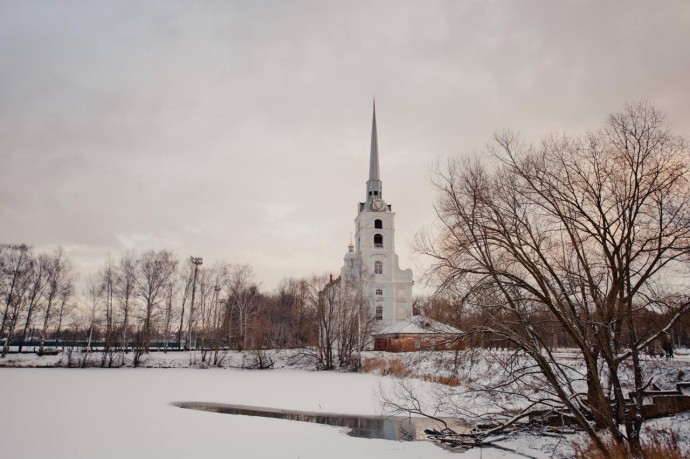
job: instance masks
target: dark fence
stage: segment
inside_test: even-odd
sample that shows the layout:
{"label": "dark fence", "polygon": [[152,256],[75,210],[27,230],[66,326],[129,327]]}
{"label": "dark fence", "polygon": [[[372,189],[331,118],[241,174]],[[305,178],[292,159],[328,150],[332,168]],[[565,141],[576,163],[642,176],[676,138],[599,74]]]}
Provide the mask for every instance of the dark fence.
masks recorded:
{"label": "dark fence", "polygon": [[[91,341],[89,345],[88,340],[44,340],[44,348],[58,348],[73,347],[84,348],[89,347],[89,349],[96,351],[100,351],[106,348],[106,341]],[[173,351],[184,350],[185,344],[180,348],[177,341],[154,341],[149,343],[148,347],[149,351],[156,351],[161,350]],[[24,352],[34,352],[34,348],[40,347],[40,339],[30,339],[23,341],[15,339],[10,342],[10,347],[17,347],[22,346]],[[114,350],[120,350],[125,349],[130,350],[137,347],[136,343],[128,342],[126,347],[120,342],[113,342],[108,344],[109,349]],[[4,346],[5,340],[0,338],[0,347]]]}

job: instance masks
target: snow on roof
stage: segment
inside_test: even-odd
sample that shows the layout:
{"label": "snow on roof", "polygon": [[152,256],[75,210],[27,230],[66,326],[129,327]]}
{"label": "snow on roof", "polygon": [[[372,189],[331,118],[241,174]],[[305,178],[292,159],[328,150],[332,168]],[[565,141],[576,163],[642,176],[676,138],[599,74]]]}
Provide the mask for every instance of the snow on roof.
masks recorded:
{"label": "snow on roof", "polygon": [[420,315],[416,315],[397,322],[386,327],[379,332],[378,335],[389,334],[456,334],[461,333],[461,331],[451,326]]}

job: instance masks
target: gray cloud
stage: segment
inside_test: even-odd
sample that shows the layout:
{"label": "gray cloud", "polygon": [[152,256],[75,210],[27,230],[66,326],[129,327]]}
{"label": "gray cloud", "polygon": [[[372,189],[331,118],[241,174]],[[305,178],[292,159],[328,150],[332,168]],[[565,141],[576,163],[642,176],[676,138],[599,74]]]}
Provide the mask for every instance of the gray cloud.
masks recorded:
{"label": "gray cloud", "polygon": [[480,151],[495,130],[510,126],[532,140],[553,130],[582,131],[600,126],[606,115],[628,101],[649,100],[668,113],[679,133],[690,134],[690,97],[686,81],[690,71],[690,8],[686,2],[551,2],[543,1],[333,2],[56,2],[4,2],[0,4],[0,241],[24,241],[46,249],[62,243],[85,272],[99,265],[107,252],[166,247],[185,255],[252,263],[265,286],[273,287],[281,277],[337,270],[354,223],[356,201],[362,200],[367,176],[371,93],[377,94],[382,176],[385,196],[397,212],[397,246],[404,266],[415,266],[407,244],[421,225],[431,222],[433,193],[424,177],[435,158]]}

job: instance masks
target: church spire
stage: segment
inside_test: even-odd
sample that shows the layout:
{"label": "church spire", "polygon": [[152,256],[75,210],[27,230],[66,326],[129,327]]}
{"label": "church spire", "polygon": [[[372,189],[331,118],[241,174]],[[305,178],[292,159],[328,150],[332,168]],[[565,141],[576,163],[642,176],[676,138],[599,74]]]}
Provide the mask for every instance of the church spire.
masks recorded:
{"label": "church spire", "polygon": [[376,112],[375,107],[375,99],[373,102],[373,113],[372,126],[371,141],[370,158],[369,179],[370,181],[375,180],[380,180],[379,173],[378,141],[377,138]]}
{"label": "church spire", "polygon": [[382,199],[382,183],[380,179],[379,166],[378,141],[377,136],[376,114],[375,105],[375,99],[373,105],[372,131],[371,136],[370,162],[369,173],[369,178],[366,184],[367,192],[367,197],[366,201],[369,202],[375,199]]}

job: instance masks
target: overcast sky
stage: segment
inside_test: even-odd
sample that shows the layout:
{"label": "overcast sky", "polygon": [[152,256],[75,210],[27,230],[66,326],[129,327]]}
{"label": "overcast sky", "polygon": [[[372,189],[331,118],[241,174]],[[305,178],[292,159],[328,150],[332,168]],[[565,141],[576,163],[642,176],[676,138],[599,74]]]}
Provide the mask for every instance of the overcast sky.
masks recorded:
{"label": "overcast sky", "polygon": [[402,268],[412,267],[419,276],[425,261],[414,257],[409,245],[417,230],[433,221],[433,191],[428,181],[429,168],[436,159],[481,152],[495,131],[510,127],[530,141],[555,130],[576,133],[601,126],[607,115],[628,102],[648,100],[667,113],[677,133],[690,136],[690,1],[422,1],[408,2],[170,1],[0,1],[0,243],[26,242],[41,251],[63,246],[84,277],[102,265],[108,252],[117,257],[124,249],[171,249],[179,255],[252,264],[264,288],[273,289],[281,278],[339,271],[368,175],[372,96],[375,92],[384,197],[396,213],[396,244]]}

